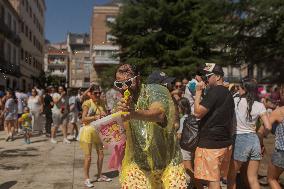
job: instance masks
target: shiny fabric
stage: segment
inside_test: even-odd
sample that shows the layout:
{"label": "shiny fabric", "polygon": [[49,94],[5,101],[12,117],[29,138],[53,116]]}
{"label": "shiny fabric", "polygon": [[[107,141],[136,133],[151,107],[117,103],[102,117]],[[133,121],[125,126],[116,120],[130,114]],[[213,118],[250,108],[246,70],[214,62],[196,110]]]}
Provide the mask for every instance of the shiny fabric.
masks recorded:
{"label": "shiny fabric", "polygon": [[[169,92],[165,87],[155,84],[148,85],[142,85],[138,100],[135,106],[135,110],[146,110],[154,106],[165,112],[166,116],[166,120],[165,124],[159,124],[155,122],[150,122],[138,120],[130,120],[128,126],[126,126],[126,132],[127,138],[125,154],[120,177],[121,183],[125,183],[125,181],[129,180],[128,169],[129,171],[129,165],[137,166],[141,171],[145,171],[149,174],[158,171],[162,174],[166,170],[170,167],[175,167],[181,164],[182,160],[181,151],[175,136],[174,124],[175,112],[174,104]],[[152,181],[149,181],[145,188],[153,188],[151,185]],[[182,170],[181,175],[186,174]],[[158,180],[162,179],[158,176]]]}

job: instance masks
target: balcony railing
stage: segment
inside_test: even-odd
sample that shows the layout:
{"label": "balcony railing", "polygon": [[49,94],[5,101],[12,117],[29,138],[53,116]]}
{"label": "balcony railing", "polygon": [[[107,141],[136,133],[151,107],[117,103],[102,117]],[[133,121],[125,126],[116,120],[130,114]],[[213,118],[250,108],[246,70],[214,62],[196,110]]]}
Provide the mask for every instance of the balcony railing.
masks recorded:
{"label": "balcony railing", "polygon": [[6,61],[4,57],[0,57],[0,72],[6,74],[12,75],[18,77],[20,77],[21,76],[20,67],[19,65],[16,65],[13,63]]}
{"label": "balcony railing", "polygon": [[12,41],[15,45],[20,45],[21,41],[21,40],[17,33],[11,30],[5,23],[3,19],[0,19],[0,25],[1,25],[0,29],[0,33],[1,33],[6,37]]}

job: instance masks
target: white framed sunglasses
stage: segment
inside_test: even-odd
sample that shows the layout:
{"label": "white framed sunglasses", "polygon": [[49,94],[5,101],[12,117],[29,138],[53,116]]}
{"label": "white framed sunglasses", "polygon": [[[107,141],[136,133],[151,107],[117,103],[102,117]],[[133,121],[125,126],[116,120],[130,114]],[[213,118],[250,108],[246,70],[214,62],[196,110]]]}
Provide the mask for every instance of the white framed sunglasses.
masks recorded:
{"label": "white framed sunglasses", "polygon": [[122,89],[125,84],[127,87],[131,87],[133,83],[134,79],[136,79],[137,76],[134,77],[124,81],[116,81],[114,82],[114,86],[118,88],[118,89]]}

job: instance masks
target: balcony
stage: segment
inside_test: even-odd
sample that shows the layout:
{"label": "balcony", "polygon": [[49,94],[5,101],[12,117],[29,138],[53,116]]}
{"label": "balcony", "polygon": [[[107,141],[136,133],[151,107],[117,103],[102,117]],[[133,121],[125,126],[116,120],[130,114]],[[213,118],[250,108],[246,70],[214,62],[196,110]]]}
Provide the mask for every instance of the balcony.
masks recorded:
{"label": "balcony", "polygon": [[20,45],[21,41],[20,37],[6,25],[3,19],[0,19],[0,26],[1,24],[0,30],[0,34],[2,34],[16,45]]}
{"label": "balcony", "polygon": [[16,77],[20,77],[21,76],[20,67],[19,65],[16,65],[10,62],[6,61],[4,57],[0,57],[0,72],[5,74],[12,75]]}
{"label": "balcony", "polygon": [[112,65],[119,64],[119,59],[117,59],[109,57],[104,57],[96,56],[98,57],[94,57],[94,65]]}

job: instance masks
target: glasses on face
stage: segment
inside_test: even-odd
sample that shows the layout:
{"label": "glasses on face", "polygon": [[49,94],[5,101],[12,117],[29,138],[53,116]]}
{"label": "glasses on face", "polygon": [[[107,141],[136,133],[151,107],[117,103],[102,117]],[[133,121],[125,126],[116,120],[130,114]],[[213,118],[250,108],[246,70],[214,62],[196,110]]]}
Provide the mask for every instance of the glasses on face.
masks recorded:
{"label": "glasses on face", "polygon": [[114,82],[114,86],[118,88],[118,89],[122,89],[124,87],[122,86],[127,86],[128,88],[132,86],[134,80],[137,76],[134,77],[124,81],[116,81]]}
{"label": "glasses on face", "polygon": [[181,85],[175,85],[175,88],[181,88],[183,86]]}
{"label": "glasses on face", "polygon": [[94,95],[101,95],[101,92],[93,92]]}
{"label": "glasses on face", "polygon": [[205,75],[207,82],[210,78],[210,77],[214,75],[214,73],[210,73]]}

